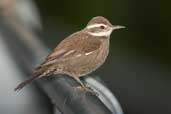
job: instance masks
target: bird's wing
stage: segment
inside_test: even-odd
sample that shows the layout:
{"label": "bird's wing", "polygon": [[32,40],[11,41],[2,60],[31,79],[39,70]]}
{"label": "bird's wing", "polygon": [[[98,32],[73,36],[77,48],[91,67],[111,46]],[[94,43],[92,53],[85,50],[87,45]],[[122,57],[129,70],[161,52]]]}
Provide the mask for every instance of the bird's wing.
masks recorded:
{"label": "bird's wing", "polygon": [[66,60],[79,57],[83,55],[86,55],[91,53],[92,52],[97,51],[95,50],[99,49],[101,42],[98,38],[93,38],[89,35],[84,33],[80,34],[80,32],[78,33],[76,33],[63,40],[54,50],[53,52],[49,54],[45,61],[42,65],[47,65],[57,62]]}

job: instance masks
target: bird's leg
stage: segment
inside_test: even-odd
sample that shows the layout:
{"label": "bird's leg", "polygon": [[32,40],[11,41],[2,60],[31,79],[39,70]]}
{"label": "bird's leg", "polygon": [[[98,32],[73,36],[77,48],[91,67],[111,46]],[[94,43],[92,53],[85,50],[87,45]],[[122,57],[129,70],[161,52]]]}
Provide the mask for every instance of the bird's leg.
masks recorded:
{"label": "bird's leg", "polygon": [[80,84],[83,89],[87,91],[93,93],[91,94],[97,95],[97,93],[91,89],[91,88],[84,85],[82,81],[81,83],[81,81],[78,77],[74,76],[72,77]]}

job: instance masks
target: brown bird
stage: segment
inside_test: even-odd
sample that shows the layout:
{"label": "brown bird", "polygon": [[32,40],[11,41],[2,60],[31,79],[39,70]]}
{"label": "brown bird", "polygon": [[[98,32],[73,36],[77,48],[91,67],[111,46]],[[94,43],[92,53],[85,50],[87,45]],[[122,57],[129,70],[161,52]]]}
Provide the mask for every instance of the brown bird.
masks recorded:
{"label": "brown bird", "polygon": [[59,45],[50,53],[42,64],[34,70],[31,78],[25,81],[18,85],[15,89],[15,91],[18,90],[22,89],[23,87],[31,82],[36,79],[53,74],[65,74],[74,78],[85,90],[86,88],[82,82],[80,81],[79,77],[84,76],[94,71],[102,65],[105,61],[108,55],[109,51],[109,44],[110,36],[113,30],[121,29],[126,27],[118,25],[113,25],[105,18],[101,16],[96,16],[98,17],[95,17],[90,20],[85,28],[77,32],[72,34],[59,43]]}

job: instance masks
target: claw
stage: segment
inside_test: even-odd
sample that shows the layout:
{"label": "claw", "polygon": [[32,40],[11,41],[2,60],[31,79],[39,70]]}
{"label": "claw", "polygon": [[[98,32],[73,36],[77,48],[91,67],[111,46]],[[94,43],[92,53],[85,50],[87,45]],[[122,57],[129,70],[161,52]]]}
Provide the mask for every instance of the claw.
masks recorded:
{"label": "claw", "polygon": [[96,96],[99,96],[99,94],[93,90],[90,86],[86,87],[88,86],[78,86],[75,88],[82,89],[84,91],[88,92]]}

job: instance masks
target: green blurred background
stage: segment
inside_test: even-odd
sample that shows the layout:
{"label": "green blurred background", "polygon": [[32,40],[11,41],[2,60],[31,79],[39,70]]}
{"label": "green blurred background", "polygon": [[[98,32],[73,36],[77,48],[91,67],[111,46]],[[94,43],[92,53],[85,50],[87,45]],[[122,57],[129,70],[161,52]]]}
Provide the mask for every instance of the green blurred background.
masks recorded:
{"label": "green blurred background", "polygon": [[122,107],[125,114],[167,114],[171,113],[171,103],[170,105],[171,97],[170,99],[171,93],[170,73],[171,53],[170,54],[171,46],[171,41],[169,35],[170,24],[168,16],[165,16],[170,13],[169,7],[165,7],[163,11],[159,10],[161,6],[158,0],[89,0],[64,0],[60,1],[50,0],[36,0],[41,16],[43,20],[43,31],[41,34],[44,38],[44,43],[50,47],[50,48],[54,48],[62,39],[72,33],[81,29],[85,27],[87,23],[92,17],[101,15],[109,19],[112,24],[118,24],[126,26],[127,28],[123,30],[117,31],[112,34],[111,39],[110,54],[105,65],[101,68],[97,70],[96,74],[102,77],[102,78],[107,85],[113,92],[116,96],[121,104]]}

